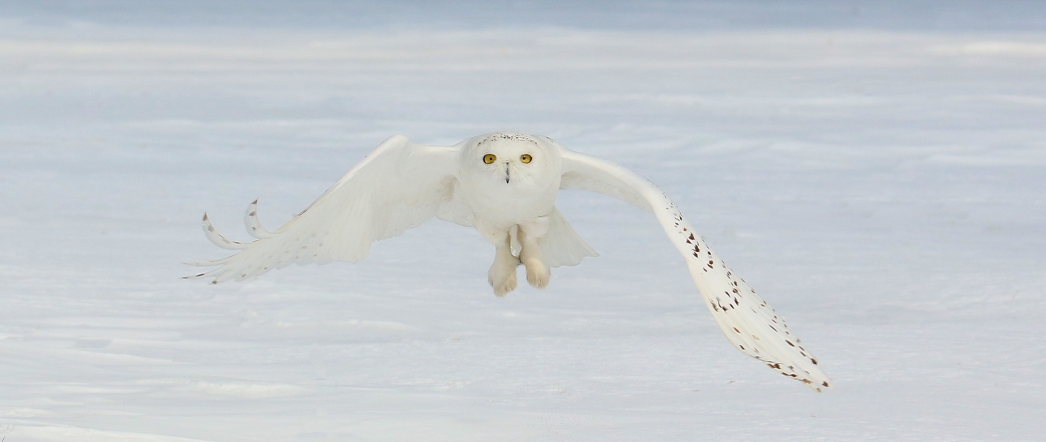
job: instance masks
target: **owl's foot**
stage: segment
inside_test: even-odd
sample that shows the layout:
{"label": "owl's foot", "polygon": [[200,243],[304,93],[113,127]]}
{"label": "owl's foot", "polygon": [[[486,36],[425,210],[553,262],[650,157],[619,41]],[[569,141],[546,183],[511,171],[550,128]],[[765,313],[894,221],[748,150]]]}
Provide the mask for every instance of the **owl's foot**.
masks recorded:
{"label": "owl's foot", "polygon": [[548,217],[540,217],[532,223],[521,225],[518,234],[518,238],[521,245],[521,249],[519,255],[520,261],[525,265],[526,269],[527,280],[530,285],[537,288],[544,288],[548,286],[550,278],[550,269],[545,263],[541,247],[538,243],[539,238],[548,232]]}
{"label": "owl's foot", "polygon": [[519,259],[512,255],[508,247],[498,249],[493,263],[488,272],[488,281],[494,290],[495,295],[500,297],[505,295],[515,289],[517,285],[516,267],[520,264]]}
{"label": "owl's foot", "polygon": [[517,284],[517,279],[515,274],[511,274],[499,281],[490,281],[494,291],[494,294],[499,297],[503,297],[516,288]]}
{"label": "owl's foot", "polygon": [[516,264],[510,267],[504,266],[499,266],[495,263],[488,272],[488,281],[492,287],[496,296],[502,297],[516,288],[517,284],[516,269]]}
{"label": "owl's foot", "polygon": [[550,279],[550,270],[541,260],[531,259],[524,262],[526,269],[527,280],[530,285],[537,288],[544,288],[548,286]]}

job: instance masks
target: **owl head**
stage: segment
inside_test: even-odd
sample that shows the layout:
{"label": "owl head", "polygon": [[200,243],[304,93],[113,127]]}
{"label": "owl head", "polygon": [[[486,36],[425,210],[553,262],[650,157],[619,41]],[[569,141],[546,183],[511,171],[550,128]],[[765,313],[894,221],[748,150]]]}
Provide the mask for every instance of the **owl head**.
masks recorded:
{"label": "owl head", "polygon": [[526,186],[547,184],[554,180],[558,182],[561,166],[561,158],[556,149],[547,139],[516,132],[496,132],[475,137],[467,141],[462,151],[464,164],[469,171],[476,176],[504,186]]}

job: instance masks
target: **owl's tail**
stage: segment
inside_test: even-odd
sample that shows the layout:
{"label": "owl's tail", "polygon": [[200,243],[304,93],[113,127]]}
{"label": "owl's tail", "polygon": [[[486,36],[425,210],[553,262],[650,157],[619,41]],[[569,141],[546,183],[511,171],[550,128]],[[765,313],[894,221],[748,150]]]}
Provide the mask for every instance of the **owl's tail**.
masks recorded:
{"label": "owl's tail", "polygon": [[585,257],[595,257],[599,254],[585,242],[570,225],[558,210],[554,208],[550,216],[549,228],[546,234],[538,240],[546,265],[553,267],[578,265]]}

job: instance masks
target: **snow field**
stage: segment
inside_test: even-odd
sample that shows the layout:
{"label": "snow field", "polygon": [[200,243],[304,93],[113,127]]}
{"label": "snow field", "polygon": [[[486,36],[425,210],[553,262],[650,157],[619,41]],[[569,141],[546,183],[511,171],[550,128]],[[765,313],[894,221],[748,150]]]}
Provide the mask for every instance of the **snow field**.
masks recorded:
{"label": "snow field", "polygon": [[[600,28],[363,29],[140,27],[82,22],[58,27],[9,20],[0,35],[0,408],[0,433],[9,441],[475,440],[1040,440],[1044,434],[1046,235],[1046,34],[1037,32],[882,30],[801,28],[700,31]],[[493,296],[484,276],[494,252],[475,232],[437,220],[374,246],[366,262],[289,268],[246,282],[214,286],[178,279],[194,270],[179,263],[223,256],[199,231],[199,216],[207,210],[219,231],[240,239],[242,208],[259,196],[261,221],[273,229],[310,203],[382,140],[395,132],[428,144],[448,144],[500,128],[549,135],[569,148],[617,161],[663,188],[722,257],[783,315],[837,385],[819,396],[731,349],[690,283],[685,267],[650,215],[602,195],[564,191],[557,206],[601,256],[554,272],[548,290],[523,287],[502,300]]]}

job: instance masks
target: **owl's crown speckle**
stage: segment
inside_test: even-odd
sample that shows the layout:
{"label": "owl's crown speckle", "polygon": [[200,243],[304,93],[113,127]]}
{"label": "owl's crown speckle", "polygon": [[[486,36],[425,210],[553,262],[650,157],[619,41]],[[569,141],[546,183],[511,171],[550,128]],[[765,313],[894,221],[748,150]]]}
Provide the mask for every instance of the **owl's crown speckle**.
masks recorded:
{"label": "owl's crown speckle", "polygon": [[485,143],[504,140],[528,142],[537,146],[538,142],[532,137],[526,134],[513,132],[499,132],[497,133],[491,134],[480,140],[477,145],[481,146]]}

